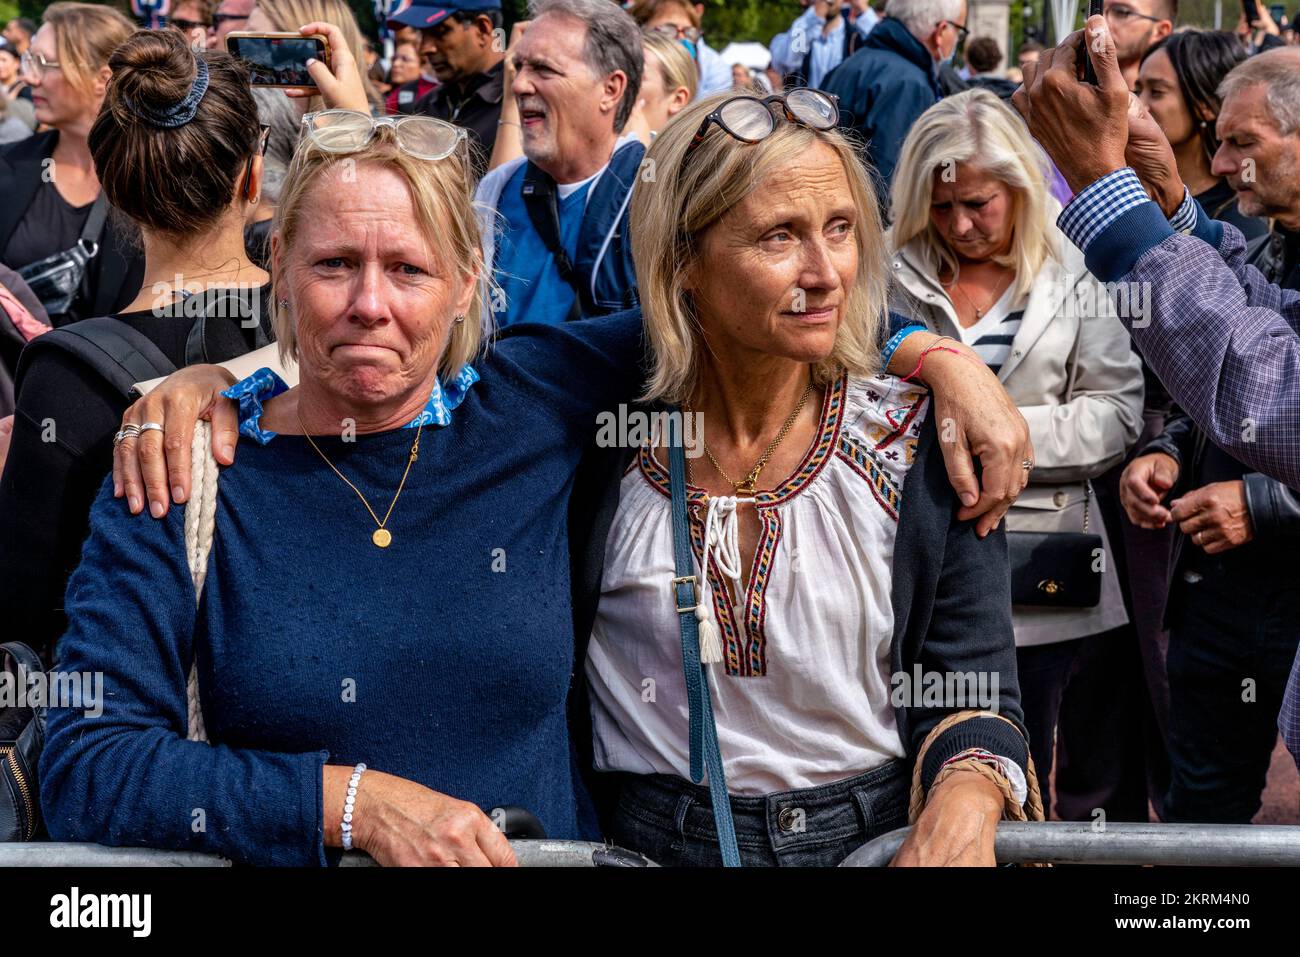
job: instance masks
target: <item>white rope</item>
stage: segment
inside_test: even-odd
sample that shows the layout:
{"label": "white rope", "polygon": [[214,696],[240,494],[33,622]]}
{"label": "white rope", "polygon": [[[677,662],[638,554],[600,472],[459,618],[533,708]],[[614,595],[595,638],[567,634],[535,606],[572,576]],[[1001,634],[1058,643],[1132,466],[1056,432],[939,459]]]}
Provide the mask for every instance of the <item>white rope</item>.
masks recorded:
{"label": "white rope", "polygon": [[[184,531],[188,563],[195,589],[196,601],[201,598],[207,571],[208,559],[214,539],[217,490],[219,471],[211,450],[211,435],[209,423],[200,420],[196,425],[191,451],[192,463],[190,498],[185,507]],[[192,661],[187,683],[187,739],[195,741],[207,741],[200,701],[196,666]]]}

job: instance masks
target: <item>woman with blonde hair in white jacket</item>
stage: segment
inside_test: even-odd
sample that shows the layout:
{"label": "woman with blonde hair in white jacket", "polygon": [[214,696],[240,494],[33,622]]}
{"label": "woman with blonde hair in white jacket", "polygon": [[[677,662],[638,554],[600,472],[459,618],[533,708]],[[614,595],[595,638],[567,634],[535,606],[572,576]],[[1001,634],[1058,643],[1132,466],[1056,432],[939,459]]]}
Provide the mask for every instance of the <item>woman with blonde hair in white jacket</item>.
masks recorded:
{"label": "woman with blonde hair in white jacket", "polygon": [[[894,308],[973,348],[998,377],[1028,422],[1036,455],[1030,484],[1007,515],[1016,643],[1024,709],[1035,764],[1044,783],[1051,768],[1057,714],[1069,670],[1083,638],[1121,627],[1128,622],[1112,554],[1089,482],[1122,460],[1139,436],[1143,398],[1142,371],[1105,288],[1087,272],[1082,256],[1055,226],[1061,207],[1049,192],[1049,162],[1018,116],[988,91],[973,90],[942,100],[919,118],[906,138],[892,189]],[[1141,296],[1121,296],[1120,306],[1140,310]]]}

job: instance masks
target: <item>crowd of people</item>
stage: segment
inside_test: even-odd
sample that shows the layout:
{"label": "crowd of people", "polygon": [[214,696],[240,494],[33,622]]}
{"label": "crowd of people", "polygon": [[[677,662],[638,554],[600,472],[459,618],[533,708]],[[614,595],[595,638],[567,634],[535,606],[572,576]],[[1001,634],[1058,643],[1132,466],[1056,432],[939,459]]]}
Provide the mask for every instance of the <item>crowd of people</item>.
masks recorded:
{"label": "crowd of people", "polygon": [[[805,0],[762,71],[729,62],[708,44],[707,4],[673,0],[535,0],[507,35],[499,0],[395,3],[381,44],[366,39],[344,0],[185,0],[164,29],[144,30],[110,7],[63,1],[6,28],[0,58],[0,166],[0,394],[0,599],[11,634],[58,672],[103,675],[103,711],[51,706],[40,757],[0,759],[35,794],[17,838],[200,850],[251,863],[328,865],[354,847],[385,864],[512,864],[496,809],[526,806],[553,837],[612,841],[666,865],[834,865],[871,838],[912,822],[896,864],[990,864],[999,820],[1251,822],[1279,735],[1300,765],[1300,586],[1285,562],[1300,506],[1300,51],[1269,17],[1234,33],[1177,27],[1177,0],[1117,0],[1054,48],[1027,41],[1006,66],[1001,38],[968,36],[966,0]],[[223,41],[234,30],[289,32],[327,42],[304,90],[257,87]]]}

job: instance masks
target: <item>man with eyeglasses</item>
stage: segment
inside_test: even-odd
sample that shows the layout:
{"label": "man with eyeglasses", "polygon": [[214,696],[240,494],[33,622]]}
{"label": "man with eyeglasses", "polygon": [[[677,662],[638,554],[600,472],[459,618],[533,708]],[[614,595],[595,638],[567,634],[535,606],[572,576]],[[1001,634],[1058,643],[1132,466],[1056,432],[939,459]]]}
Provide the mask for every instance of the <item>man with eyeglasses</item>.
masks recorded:
{"label": "man with eyeglasses", "polygon": [[858,134],[865,144],[864,159],[879,173],[878,184],[882,208],[888,208],[887,197],[903,142],[914,121],[940,98],[939,66],[952,58],[966,33],[967,3],[963,0],[889,0],[883,20],[871,30],[862,47],[829,75],[821,88],[839,98],[842,125]]}
{"label": "man with eyeglasses", "polygon": [[1103,10],[1111,35],[1115,41],[1120,69],[1130,90],[1135,87],[1141,61],[1149,48],[1172,33],[1177,14],[1177,0],[1105,0]]}
{"label": "man with eyeglasses", "polygon": [[414,115],[427,115],[465,128],[470,133],[472,158],[476,175],[481,176],[485,171],[496,141],[504,89],[504,61],[506,45],[500,32],[503,20],[500,0],[445,0],[429,5],[412,5],[395,13],[388,21],[390,28],[408,26],[420,30],[420,55],[423,64],[436,75],[440,85],[416,102],[410,112]]}
{"label": "man with eyeglasses", "polygon": [[212,23],[207,32],[207,48],[212,49],[225,49],[225,36],[233,31],[246,29],[247,22],[256,4],[255,0],[222,0],[212,18]]}

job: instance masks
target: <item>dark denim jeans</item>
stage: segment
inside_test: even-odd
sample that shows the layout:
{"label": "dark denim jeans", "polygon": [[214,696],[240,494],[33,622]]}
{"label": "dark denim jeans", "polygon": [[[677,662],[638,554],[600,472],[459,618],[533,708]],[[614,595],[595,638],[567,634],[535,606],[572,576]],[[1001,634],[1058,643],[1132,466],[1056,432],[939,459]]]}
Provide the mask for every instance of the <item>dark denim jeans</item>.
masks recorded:
{"label": "dark denim jeans", "polygon": [[[1249,823],[1260,807],[1270,759],[1278,737],[1277,720],[1284,688],[1300,642],[1300,588],[1288,563],[1246,562],[1247,556],[1227,553],[1219,559],[1202,558],[1180,583],[1172,617],[1168,666],[1170,690],[1169,746],[1173,772],[1164,810],[1168,822]],[[1252,679],[1254,696],[1246,694],[1246,679]]]}
{"label": "dark denim jeans", "polygon": [[[910,766],[904,761],[893,761],[862,775],[816,788],[779,792],[761,797],[731,797],[739,852],[744,866],[834,866],[867,841],[906,824],[910,785]],[[610,835],[614,843],[640,852],[662,866],[722,866],[708,790],[671,775],[619,775],[619,796]]]}

